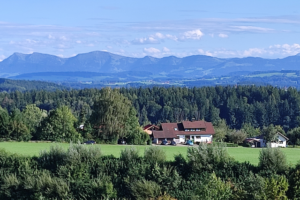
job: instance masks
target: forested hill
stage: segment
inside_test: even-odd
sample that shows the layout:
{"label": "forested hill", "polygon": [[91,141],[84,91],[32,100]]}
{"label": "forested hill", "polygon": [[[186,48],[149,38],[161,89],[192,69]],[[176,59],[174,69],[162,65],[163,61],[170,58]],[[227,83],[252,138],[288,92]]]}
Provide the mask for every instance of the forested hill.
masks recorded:
{"label": "forested hill", "polygon": [[[142,88],[120,89],[120,92],[130,100],[137,111],[140,124],[167,122],[173,122],[195,118],[215,122],[221,119],[225,119],[228,125],[232,128],[240,128],[243,124],[248,123],[255,127],[262,127],[270,124],[281,125],[286,131],[300,125],[300,92],[293,88],[281,89],[270,86],[265,87],[249,86],[225,87],[217,86],[215,87],[187,88],[181,88],[177,87],[169,88],[156,87],[150,88]],[[66,105],[71,108],[75,116],[79,117],[79,113],[84,110],[87,120],[92,112],[94,99],[100,92],[96,89],[86,89],[82,90],[64,90],[51,92],[43,90],[41,91],[29,91],[22,93],[17,91],[9,93],[0,93],[0,105],[5,108],[10,112],[16,108],[23,109],[29,104],[35,104],[40,108],[48,111],[56,108],[62,105]]]}
{"label": "forested hill", "polygon": [[7,91],[5,92],[19,91],[38,90],[54,91],[58,89],[62,90],[63,89],[67,89],[67,87],[59,85],[54,83],[38,81],[34,81],[18,80],[12,80],[0,78],[0,92]]}

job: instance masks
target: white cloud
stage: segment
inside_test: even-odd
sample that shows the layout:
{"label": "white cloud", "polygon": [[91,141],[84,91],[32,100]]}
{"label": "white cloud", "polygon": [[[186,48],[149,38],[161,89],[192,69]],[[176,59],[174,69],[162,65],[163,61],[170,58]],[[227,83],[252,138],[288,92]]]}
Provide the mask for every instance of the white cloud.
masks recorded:
{"label": "white cloud", "polygon": [[159,40],[158,40],[152,36],[149,37],[141,38],[136,39],[131,42],[133,44],[155,44],[159,43]]}
{"label": "white cloud", "polygon": [[153,47],[149,47],[151,48],[145,48],[142,50],[146,53],[152,54],[156,54],[162,52],[160,50]]}
{"label": "white cloud", "polygon": [[258,48],[251,48],[249,49],[244,51],[243,54],[244,57],[256,56],[265,54],[266,53],[268,52],[264,49]]}
{"label": "white cloud", "polygon": [[166,47],[164,47],[163,50],[163,52],[171,52],[169,51],[171,50]]}
{"label": "white cloud", "polygon": [[170,34],[166,34],[165,37],[172,40],[177,41],[178,39],[178,37]]}
{"label": "white cloud", "polygon": [[201,29],[195,29],[197,30],[188,31],[183,33],[184,40],[185,39],[193,39],[197,40],[201,38],[204,34],[199,30]]}
{"label": "white cloud", "polygon": [[90,47],[94,47],[96,45],[92,43],[87,44],[86,46]]}
{"label": "white cloud", "polygon": [[155,34],[156,37],[162,39],[165,37],[163,34],[158,32],[158,33]]}
{"label": "white cloud", "polygon": [[0,61],[2,61],[6,58],[5,57],[4,55],[0,55]]}
{"label": "white cloud", "polygon": [[229,36],[226,34],[220,33],[218,36],[222,38],[227,38]]}
{"label": "white cloud", "polygon": [[62,36],[58,38],[61,40],[65,40],[63,41],[67,40],[67,37],[66,36]]}
{"label": "white cloud", "polygon": [[81,40],[77,40],[76,42],[77,44],[81,44],[83,42]]}
{"label": "white cloud", "polygon": [[274,29],[266,28],[262,27],[248,26],[231,26],[230,30],[231,29],[233,31],[248,32],[267,32],[274,31]]}
{"label": "white cloud", "polygon": [[57,54],[56,56],[63,58],[64,58],[64,55],[62,54]]}
{"label": "white cloud", "polygon": [[288,45],[290,44],[276,45],[270,46],[269,49],[274,53],[280,53],[284,55],[294,55],[300,53],[300,44],[294,43],[296,44]]}
{"label": "white cloud", "polygon": [[294,43],[296,44],[285,44],[279,45],[279,44],[268,46],[270,47],[262,48],[250,48],[245,50],[239,51],[224,49],[209,51],[201,49],[198,49],[197,52],[202,55],[206,55],[211,56],[223,58],[236,57],[254,57],[275,58],[283,58],[288,56],[292,56],[300,53],[300,44]]}
{"label": "white cloud", "polygon": [[53,35],[49,34],[48,37],[48,39],[55,39],[55,37]]}
{"label": "white cloud", "polygon": [[204,49],[199,49],[197,50],[199,54],[209,56],[213,56],[213,54],[211,52],[203,50]]}

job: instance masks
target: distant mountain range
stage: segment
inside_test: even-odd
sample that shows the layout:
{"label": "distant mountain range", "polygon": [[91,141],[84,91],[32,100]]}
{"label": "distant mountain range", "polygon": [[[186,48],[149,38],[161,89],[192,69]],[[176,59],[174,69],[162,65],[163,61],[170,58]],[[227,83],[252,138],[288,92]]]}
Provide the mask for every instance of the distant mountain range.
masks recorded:
{"label": "distant mountain range", "polygon": [[52,55],[37,53],[27,54],[15,53],[9,57],[0,62],[0,77],[12,77],[16,76],[20,78],[26,74],[34,73],[37,77],[39,73],[52,72],[96,72],[106,76],[111,76],[113,73],[115,77],[119,75],[132,76],[136,78],[147,77],[158,78],[156,77],[190,78],[198,78],[206,76],[216,77],[217,76],[226,76],[232,74],[238,74],[249,73],[257,71],[261,71],[300,70],[300,54],[294,56],[290,56],[282,59],[266,59],[257,57],[235,58],[231,58],[225,59],[201,55],[197,55],[180,58],[172,56],[161,58],[156,58],[149,56],[141,58],[132,58],[101,51],[79,54],[73,57],[67,58],[62,58]]}

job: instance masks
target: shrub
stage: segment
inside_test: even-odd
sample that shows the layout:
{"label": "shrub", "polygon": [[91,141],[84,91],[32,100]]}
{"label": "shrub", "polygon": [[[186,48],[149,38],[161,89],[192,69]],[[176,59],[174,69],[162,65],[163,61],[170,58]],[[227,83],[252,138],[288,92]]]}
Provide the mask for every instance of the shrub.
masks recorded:
{"label": "shrub", "polygon": [[130,184],[130,187],[131,195],[136,198],[134,199],[141,200],[152,199],[157,197],[159,196],[161,192],[160,190],[160,186],[156,183],[152,181],[148,181],[144,179],[142,180],[135,181]]}
{"label": "shrub", "polygon": [[264,191],[265,186],[265,182],[264,178],[258,175],[256,175],[251,172],[249,173],[251,174],[239,177],[239,181],[238,186],[239,187],[243,190],[242,191],[239,197],[241,199],[255,199],[259,200],[260,199],[264,199],[265,195],[265,189]]}
{"label": "shrub", "polygon": [[265,187],[266,199],[287,199],[286,193],[288,189],[288,183],[287,179],[283,176],[273,176],[271,177],[266,179],[265,183]]}
{"label": "shrub", "polygon": [[213,173],[206,182],[206,183],[201,186],[195,192],[197,199],[205,199],[216,200],[231,199],[232,197],[231,184],[228,182],[223,182],[220,178],[216,177],[215,173]]}
{"label": "shrub", "polygon": [[298,162],[298,163],[295,168],[295,169],[292,170],[289,177],[289,184],[290,186],[288,192],[287,191],[289,199],[300,199],[300,162]]}
{"label": "shrub", "polygon": [[267,148],[263,148],[260,152],[259,156],[259,160],[258,167],[262,170],[266,171],[269,173],[277,172],[278,173],[285,173],[288,168],[286,157],[284,153],[282,152],[280,148],[273,148],[269,147]]}
{"label": "shrub", "polygon": [[193,170],[199,171],[204,170],[211,170],[218,166],[219,165],[225,165],[233,160],[229,155],[227,151],[226,145],[225,143],[221,143],[208,145],[205,143],[201,143],[198,148],[188,148],[187,151],[187,155],[188,161]]}
{"label": "shrub", "polygon": [[166,161],[166,154],[161,147],[156,146],[152,146],[150,147],[145,149],[144,154],[144,159],[147,161],[145,162],[156,163],[162,163]]}
{"label": "shrub", "polygon": [[133,147],[129,148],[125,148],[124,150],[121,150],[120,156],[120,160],[124,161],[125,163],[129,163],[135,160],[139,159],[139,152],[137,148]]}

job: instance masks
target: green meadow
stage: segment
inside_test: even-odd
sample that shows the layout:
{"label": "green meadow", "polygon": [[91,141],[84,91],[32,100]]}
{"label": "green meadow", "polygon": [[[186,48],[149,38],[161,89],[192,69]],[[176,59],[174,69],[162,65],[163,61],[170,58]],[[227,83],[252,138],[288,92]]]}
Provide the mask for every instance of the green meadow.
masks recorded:
{"label": "green meadow", "polygon": [[[30,156],[38,156],[40,151],[45,150],[49,150],[51,146],[55,145],[59,145],[67,149],[70,145],[67,143],[43,143],[21,142],[0,142],[0,148],[4,149],[7,151],[23,155]],[[236,160],[240,162],[244,162],[247,161],[253,164],[258,164],[258,159],[261,148],[255,148],[233,147],[229,147],[228,150],[229,154]],[[168,160],[174,160],[174,155],[181,154],[186,157],[187,152],[187,148],[193,148],[195,147],[181,146],[160,146],[165,150]],[[96,146],[100,147],[101,150],[104,155],[113,155],[118,157],[122,149],[132,146],[128,145],[113,145],[97,144]],[[300,148],[285,148],[281,150],[286,154],[288,163],[295,165],[300,159]],[[146,147],[150,146],[140,146],[136,145],[132,147],[138,148],[142,156]]]}

